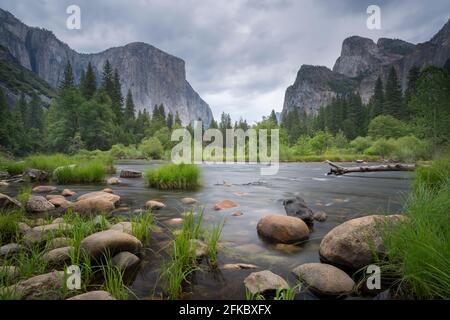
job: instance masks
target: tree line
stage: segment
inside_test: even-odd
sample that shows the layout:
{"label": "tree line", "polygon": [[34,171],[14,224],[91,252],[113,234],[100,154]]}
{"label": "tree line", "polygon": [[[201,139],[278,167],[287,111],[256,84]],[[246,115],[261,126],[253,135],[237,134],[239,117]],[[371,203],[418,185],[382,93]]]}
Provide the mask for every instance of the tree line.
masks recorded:
{"label": "tree line", "polygon": [[[388,132],[397,131],[405,135],[414,135],[422,139],[430,139],[434,145],[443,145],[450,141],[450,59],[443,68],[432,66],[421,69],[414,66],[409,72],[407,88],[403,93],[395,68],[391,68],[385,84],[379,76],[376,82],[373,95],[368,104],[364,104],[360,96],[354,92],[338,95],[329,105],[320,108],[316,115],[308,115],[300,108],[295,108],[283,117],[281,126],[286,132],[288,145],[295,145],[302,136],[313,136],[319,132],[326,132],[334,136],[339,134],[350,140],[382,130]],[[383,136],[389,136],[389,132]]]}
{"label": "tree line", "polygon": [[2,116],[0,120],[0,146],[6,151],[19,156],[31,153],[44,152],[55,152],[74,153],[81,149],[94,150],[108,150],[115,144],[131,145],[139,143],[145,138],[153,135],[161,129],[166,128],[170,131],[173,126],[181,126],[181,120],[178,114],[166,113],[165,107],[161,105],[153,107],[151,115],[146,109],[135,114],[135,106],[131,90],[123,98],[120,75],[107,59],[103,67],[100,82],[96,78],[93,66],[89,63],[86,70],[82,72],[79,83],[76,83],[70,61],[66,65],[62,79],[57,91],[57,95],[52,101],[48,110],[43,102],[34,92],[28,100],[23,93],[14,105],[8,106],[4,92],[0,89],[0,111]]}

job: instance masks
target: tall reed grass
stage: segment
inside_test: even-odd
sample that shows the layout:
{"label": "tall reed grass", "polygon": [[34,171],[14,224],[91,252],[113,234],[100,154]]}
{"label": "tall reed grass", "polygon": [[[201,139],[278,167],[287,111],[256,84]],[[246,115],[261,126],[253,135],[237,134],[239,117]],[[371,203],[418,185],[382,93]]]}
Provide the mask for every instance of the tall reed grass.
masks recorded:
{"label": "tall reed grass", "polygon": [[386,246],[387,262],[383,267],[387,271],[395,274],[399,277],[394,285],[398,293],[411,295],[419,299],[450,299],[450,174],[450,157],[434,161],[431,167],[418,168],[414,189],[407,202],[406,222],[397,224],[387,229],[384,236]]}
{"label": "tall reed grass", "polygon": [[145,174],[145,178],[149,187],[151,187],[163,190],[194,190],[200,186],[200,169],[196,165],[186,164],[169,164],[156,169],[149,169]]}

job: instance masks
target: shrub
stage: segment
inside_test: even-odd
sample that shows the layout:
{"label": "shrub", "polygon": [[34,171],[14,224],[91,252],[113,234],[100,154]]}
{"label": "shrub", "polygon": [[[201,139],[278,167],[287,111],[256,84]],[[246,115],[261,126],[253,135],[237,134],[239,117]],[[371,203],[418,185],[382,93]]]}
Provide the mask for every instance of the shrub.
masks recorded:
{"label": "shrub", "polygon": [[199,180],[200,178],[200,169],[196,165],[184,164],[177,165],[175,164],[169,164],[156,169],[149,169],[145,174],[145,178],[149,186],[159,189],[166,190],[192,190],[197,188],[200,184]]}
{"label": "shrub", "polygon": [[403,161],[414,161],[422,159],[427,159],[429,156],[428,144],[424,141],[417,138],[413,136],[408,136],[397,139],[395,142],[396,147],[393,156],[394,160]]}
{"label": "shrub", "polygon": [[323,154],[326,150],[332,146],[333,142],[333,136],[330,134],[326,132],[320,131],[310,140],[310,145],[313,151],[319,154]]}
{"label": "shrub", "polygon": [[382,158],[386,158],[393,154],[393,153],[396,149],[396,146],[394,141],[390,139],[391,140],[389,140],[382,138],[374,142],[374,143],[370,148],[366,150],[366,154],[371,155],[378,155],[382,157]]}
{"label": "shrub", "polygon": [[145,157],[153,159],[161,159],[164,153],[164,151],[163,147],[161,143],[157,138],[152,137],[147,139],[143,140],[139,147],[139,150]]}
{"label": "shrub", "polygon": [[372,146],[373,142],[371,138],[369,137],[358,137],[350,143],[351,148],[352,148],[357,152],[362,153]]}
{"label": "shrub", "polygon": [[369,125],[369,136],[375,139],[386,138],[398,138],[409,134],[409,130],[406,124],[399,120],[391,116],[378,116],[371,121]]}

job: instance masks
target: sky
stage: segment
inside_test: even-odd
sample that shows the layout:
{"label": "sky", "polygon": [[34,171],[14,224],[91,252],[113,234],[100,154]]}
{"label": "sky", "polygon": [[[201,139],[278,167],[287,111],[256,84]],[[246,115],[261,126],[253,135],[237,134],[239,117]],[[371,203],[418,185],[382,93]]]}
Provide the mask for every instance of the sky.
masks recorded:
{"label": "sky", "polygon": [[[28,0],[0,0],[0,7],[11,12],[26,24],[45,28],[53,31],[57,37],[79,52],[92,53],[138,41],[145,42],[186,61],[187,79],[198,93],[212,108],[215,118],[219,118],[222,111],[229,113],[235,121],[242,117],[250,122],[258,121],[273,109],[279,113],[282,109],[286,88],[294,82],[299,68],[304,64],[332,67],[339,56],[343,39],[353,35],[359,35],[376,40],[381,37],[396,38],[415,43],[428,41],[450,19],[450,0],[378,0],[213,0]],[[81,30],[70,30],[65,26],[68,15],[65,11],[69,5],[78,5],[81,10]],[[368,16],[367,11],[368,5],[378,5],[381,10],[381,30],[369,30],[366,23]]]}

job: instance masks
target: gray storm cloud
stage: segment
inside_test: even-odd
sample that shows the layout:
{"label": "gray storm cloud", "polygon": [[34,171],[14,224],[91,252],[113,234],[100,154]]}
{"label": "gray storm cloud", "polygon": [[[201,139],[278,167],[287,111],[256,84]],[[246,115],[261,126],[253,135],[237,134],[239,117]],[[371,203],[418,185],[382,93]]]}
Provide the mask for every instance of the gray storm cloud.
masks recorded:
{"label": "gray storm cloud", "polygon": [[[95,1],[73,0],[69,1],[51,0],[30,1],[20,0],[2,0],[0,7],[10,11],[25,23],[51,30],[62,40],[79,52],[96,52],[135,41],[147,42],[186,61],[188,79],[197,92],[211,105],[216,119],[222,111],[230,113],[234,119],[245,118],[252,122],[258,120],[272,109],[281,110],[285,90],[295,79],[295,75],[302,64],[324,65],[331,68],[339,54],[342,41],[348,36],[359,35],[375,39],[382,37],[399,38],[415,43],[428,40],[450,18],[450,0],[434,0],[432,5],[422,0],[374,1],[349,0],[345,1],[306,0],[300,1],[289,0],[207,1],[189,0],[179,1],[157,0],[101,0]],[[66,7],[72,4],[79,5],[82,11],[82,30],[68,30],[65,25],[66,17]],[[382,12],[382,30],[368,30],[366,26],[366,8],[372,4],[380,5]]]}

